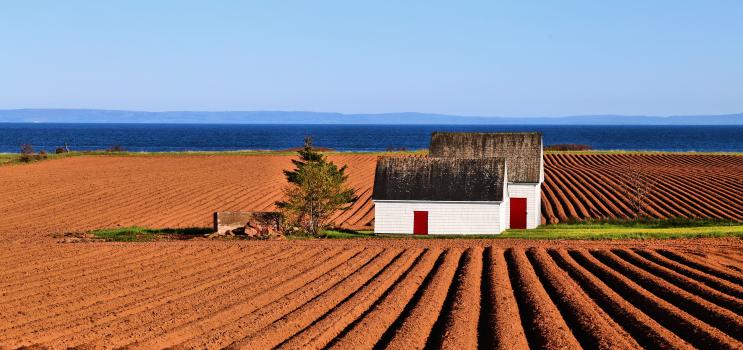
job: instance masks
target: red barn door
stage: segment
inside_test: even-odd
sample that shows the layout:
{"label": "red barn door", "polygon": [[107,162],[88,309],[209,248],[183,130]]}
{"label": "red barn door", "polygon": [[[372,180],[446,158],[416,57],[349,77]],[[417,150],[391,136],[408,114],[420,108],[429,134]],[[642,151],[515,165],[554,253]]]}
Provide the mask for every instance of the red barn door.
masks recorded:
{"label": "red barn door", "polygon": [[428,235],[428,211],[414,211],[414,224],[413,233],[417,235]]}
{"label": "red barn door", "polygon": [[526,229],[527,205],[527,198],[510,198],[510,228],[517,229]]}

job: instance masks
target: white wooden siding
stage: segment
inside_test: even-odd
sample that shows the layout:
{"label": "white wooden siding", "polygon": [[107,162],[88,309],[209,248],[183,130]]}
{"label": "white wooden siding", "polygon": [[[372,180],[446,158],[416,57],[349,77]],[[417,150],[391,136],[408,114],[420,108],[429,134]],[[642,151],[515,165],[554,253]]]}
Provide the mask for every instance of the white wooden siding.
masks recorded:
{"label": "white wooden siding", "polygon": [[509,214],[507,210],[507,202],[503,202],[499,207],[500,215],[501,220],[499,220],[499,228],[500,232],[504,231],[509,228],[508,227],[508,220]]}
{"label": "white wooden siding", "polygon": [[506,215],[505,206],[500,202],[454,202],[432,201],[386,201],[376,200],[375,205],[375,233],[396,233],[413,234],[413,211],[428,211],[428,234],[499,234],[507,227],[504,219]]}
{"label": "white wooden siding", "polygon": [[[508,198],[526,198],[527,202],[527,229],[537,228],[541,222],[541,184],[510,183],[507,185],[508,191]],[[508,227],[510,227],[510,207],[506,205],[508,214],[506,217]]]}

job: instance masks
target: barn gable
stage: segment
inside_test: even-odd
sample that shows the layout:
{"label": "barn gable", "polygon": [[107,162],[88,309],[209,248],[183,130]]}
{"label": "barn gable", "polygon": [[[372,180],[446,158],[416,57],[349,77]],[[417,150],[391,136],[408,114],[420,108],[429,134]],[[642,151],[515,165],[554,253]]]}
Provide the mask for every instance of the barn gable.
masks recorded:
{"label": "barn gable", "polygon": [[377,163],[373,194],[373,200],[415,200],[438,201],[502,201],[504,196],[504,185],[506,174],[506,159],[494,157],[486,158],[440,158],[418,157],[381,157]]}
{"label": "barn gable", "polygon": [[538,183],[542,181],[542,132],[496,133],[443,132],[442,132],[433,132],[428,156],[438,158],[451,158],[504,157],[508,162],[508,181],[518,183]]}

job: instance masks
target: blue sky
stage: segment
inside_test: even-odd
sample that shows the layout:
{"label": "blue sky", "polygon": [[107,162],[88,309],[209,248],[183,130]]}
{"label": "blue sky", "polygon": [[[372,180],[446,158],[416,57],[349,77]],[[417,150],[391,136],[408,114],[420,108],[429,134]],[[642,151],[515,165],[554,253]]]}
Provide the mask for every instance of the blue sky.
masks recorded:
{"label": "blue sky", "polygon": [[94,108],[148,110],[300,110],[357,113],[400,112],[408,111],[489,116],[551,116],[585,114],[643,114],[648,115],[737,113],[743,110],[743,1],[388,1],[29,1],[4,2],[0,11],[0,108]]}

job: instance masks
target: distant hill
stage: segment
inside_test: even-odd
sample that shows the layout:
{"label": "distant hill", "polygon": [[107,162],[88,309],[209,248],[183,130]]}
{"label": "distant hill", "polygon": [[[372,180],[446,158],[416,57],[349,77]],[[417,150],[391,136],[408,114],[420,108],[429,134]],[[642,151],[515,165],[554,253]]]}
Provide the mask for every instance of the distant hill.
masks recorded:
{"label": "distant hill", "polygon": [[466,116],[418,113],[350,114],[295,111],[227,111],[221,112],[199,111],[146,112],[136,111],[81,109],[15,109],[11,110],[0,110],[0,122],[86,123],[184,123],[207,124],[385,124],[392,125],[415,124],[488,125],[743,125],[743,114],[717,115],[670,116],[663,117],[649,116],[600,115],[553,117],[535,117],[525,118]]}

